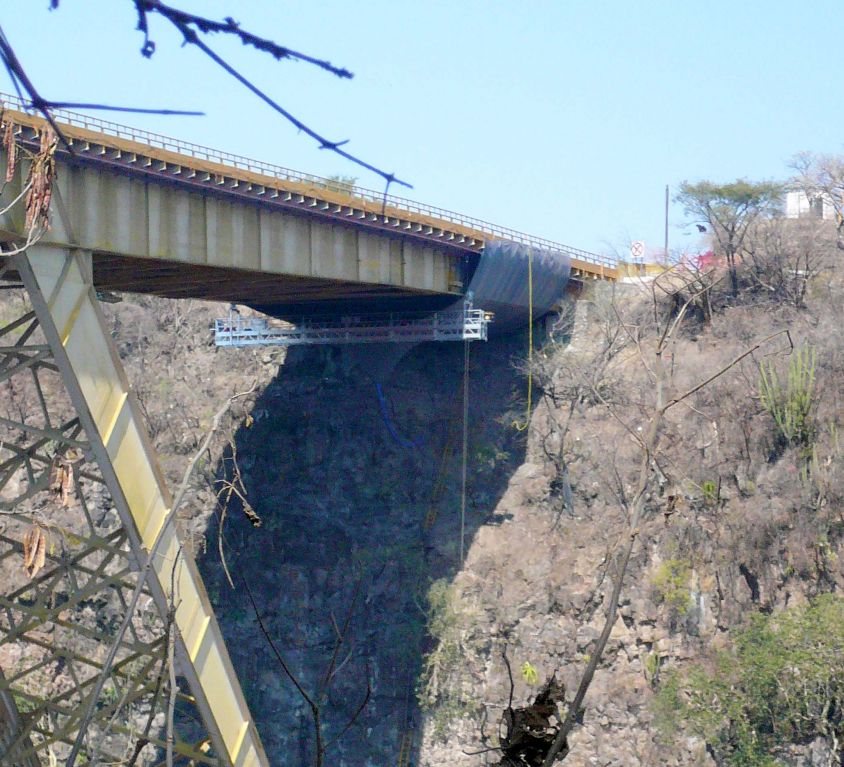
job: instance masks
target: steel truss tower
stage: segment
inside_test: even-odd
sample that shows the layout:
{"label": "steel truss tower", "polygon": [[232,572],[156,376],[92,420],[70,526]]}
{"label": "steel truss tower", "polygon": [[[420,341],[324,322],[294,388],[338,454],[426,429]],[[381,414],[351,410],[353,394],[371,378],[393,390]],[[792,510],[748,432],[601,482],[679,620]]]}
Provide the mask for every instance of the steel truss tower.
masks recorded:
{"label": "steel truss tower", "polygon": [[93,286],[90,252],[36,247],[0,263],[0,280],[14,280],[23,290],[16,316],[2,316],[0,332],[0,385],[7,390],[10,411],[0,414],[0,667],[0,763],[5,767],[45,767],[64,763],[75,748],[77,764],[164,765],[169,736],[175,765],[217,765],[221,767],[264,767],[268,764],[194,562],[181,548],[170,497],[140,418],[138,408],[101,313]]}

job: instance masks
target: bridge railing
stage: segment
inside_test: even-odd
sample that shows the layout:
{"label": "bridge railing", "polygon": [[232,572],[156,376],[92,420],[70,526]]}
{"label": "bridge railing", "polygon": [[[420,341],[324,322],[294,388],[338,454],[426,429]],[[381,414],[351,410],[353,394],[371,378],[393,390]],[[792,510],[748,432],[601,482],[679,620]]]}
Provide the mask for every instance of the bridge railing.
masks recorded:
{"label": "bridge railing", "polygon": [[[563,252],[578,260],[611,268],[617,266],[614,259],[508,228],[442,208],[424,204],[408,199],[356,186],[345,187],[342,182],[242,156],[106,120],[63,109],[54,109],[50,112],[58,122],[171,152],[275,178],[280,182],[305,183],[337,192],[340,186],[342,191],[376,205],[397,208],[419,215],[458,225],[498,239],[504,239],[539,248]],[[0,99],[4,104],[21,111],[31,111],[30,105],[14,95],[0,93]]]}

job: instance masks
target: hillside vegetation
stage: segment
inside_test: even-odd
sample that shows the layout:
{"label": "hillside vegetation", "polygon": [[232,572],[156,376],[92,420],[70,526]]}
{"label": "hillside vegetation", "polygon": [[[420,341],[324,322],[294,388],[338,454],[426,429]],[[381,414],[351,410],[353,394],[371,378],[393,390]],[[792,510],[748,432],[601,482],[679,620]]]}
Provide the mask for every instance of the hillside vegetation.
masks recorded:
{"label": "hillside vegetation", "polygon": [[[511,694],[505,651],[514,677],[513,708],[530,702],[554,672],[570,703],[602,629],[637,500],[642,510],[617,612],[564,762],[573,765],[829,765],[840,759],[841,603],[842,468],[841,397],[844,366],[839,327],[844,301],[834,227],[825,222],[766,220],[754,233],[752,254],[737,263],[737,292],[721,266],[679,269],[652,282],[598,287],[581,299],[578,322],[564,318],[533,357],[534,408],[529,430],[515,430],[526,390],[525,337],[474,347],[472,358],[466,558],[459,564],[459,440],[462,352],[440,345],[416,347],[398,362],[383,350],[298,350],[289,354],[215,351],[207,342],[208,308],[142,299],[113,306],[114,331],[144,397],[153,436],[175,481],[220,399],[259,380],[259,389],[239,409],[218,447],[186,520],[245,688],[270,752],[298,765],[314,763],[311,710],[273,658],[242,586],[245,578],[297,680],[320,701],[322,727],[331,743],[327,757],[342,765],[393,764],[409,736],[419,766],[497,764],[506,728],[498,726]],[[229,475],[233,448],[250,505],[264,523],[257,529],[233,503],[224,522],[223,543],[236,586],[231,589],[221,564],[219,526],[213,514],[213,476]],[[657,406],[657,376],[669,398],[695,390],[662,417],[651,455],[642,449]],[[159,333],[139,334],[140,316],[157,317]],[[671,328],[657,372],[653,354],[667,326]],[[387,399],[388,425],[374,387],[377,382]]]}
{"label": "hillside vegetation", "polygon": [[[433,728],[426,730],[427,765],[444,764],[448,752],[456,764],[542,764],[518,754],[465,756],[462,751],[505,744],[512,731],[495,727],[510,695],[504,648],[514,670],[527,662],[538,669],[540,683],[556,672],[570,704],[591,660],[598,667],[584,702],[583,723],[569,736],[567,764],[831,765],[840,763],[842,643],[841,563],[842,497],[841,393],[844,369],[839,322],[844,303],[835,228],[831,221],[767,219],[757,220],[731,278],[727,265],[681,266],[651,282],[599,288],[589,293],[577,324],[586,334],[545,344],[532,370],[543,397],[532,419],[526,462],[517,471],[495,513],[511,517],[507,525],[479,530],[465,568],[456,578],[454,600],[464,608],[467,641],[461,663],[478,674],[474,699],[484,701],[491,725],[483,736],[478,722],[458,722],[442,747]],[[630,544],[629,563],[602,658],[594,656]],[[516,672],[514,699],[524,706],[540,689]]]}

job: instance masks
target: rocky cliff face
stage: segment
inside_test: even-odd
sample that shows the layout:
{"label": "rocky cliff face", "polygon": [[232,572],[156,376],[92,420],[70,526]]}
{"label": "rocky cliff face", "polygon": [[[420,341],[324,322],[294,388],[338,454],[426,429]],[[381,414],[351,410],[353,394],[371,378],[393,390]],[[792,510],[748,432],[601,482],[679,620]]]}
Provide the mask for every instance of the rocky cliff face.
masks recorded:
{"label": "rocky cliff face", "polygon": [[[215,542],[200,561],[269,752],[307,765],[313,762],[316,744],[311,709],[297,682],[320,711],[323,740],[337,739],[325,756],[334,765],[390,764],[397,760],[403,739],[424,721],[417,700],[425,652],[431,649],[429,591],[435,582],[443,594],[460,566],[461,518],[461,397],[464,350],[434,345],[412,348],[397,364],[383,348],[291,350],[277,376],[257,398],[249,425],[241,427],[234,442],[240,474],[261,526],[254,528],[233,503],[222,526],[223,546],[235,588],[227,582]],[[505,342],[471,350],[470,467],[473,479],[468,489],[463,534],[467,551],[481,525],[498,523],[491,515],[524,451],[502,405],[512,398],[517,379],[508,364],[510,347]],[[475,705],[468,699],[450,703],[450,713],[460,715]],[[257,625],[249,594],[261,612],[264,629]],[[215,520],[208,531],[211,542],[221,533]]]}
{"label": "rocky cliff face", "polygon": [[[732,633],[754,613],[773,614],[844,585],[840,558],[844,488],[838,432],[843,355],[831,311],[841,306],[840,284],[816,286],[816,312],[796,311],[781,306],[773,319],[765,306],[725,305],[709,324],[691,322],[667,356],[671,366],[670,398],[688,391],[720,370],[726,371],[669,415],[658,451],[648,464],[656,479],[649,487],[645,514],[610,639],[585,702],[584,722],[570,738],[567,765],[704,765],[724,764],[691,730],[658,728],[652,699],[665,676],[730,645]],[[589,303],[590,331],[575,349],[547,345],[538,367],[545,395],[533,417],[525,461],[515,470],[489,524],[478,529],[465,564],[455,578],[453,593],[464,676],[481,713],[452,720],[444,733],[431,717],[424,721],[420,766],[497,764],[497,752],[469,754],[497,744],[501,712],[508,703],[510,684],[503,653],[507,652],[515,683],[514,701],[523,706],[536,695],[536,683],[556,673],[571,698],[601,629],[617,569],[618,553],[630,533],[626,516],[643,458],[639,442],[655,404],[654,382],[643,362],[647,336],[624,337],[608,365],[596,365],[595,351],[608,343],[608,316],[606,298]],[[791,345],[814,354],[813,450],[785,445],[760,392],[760,365],[780,370],[783,382],[796,355]],[[793,765],[837,765],[841,756],[819,737],[781,749],[779,763]],[[787,328],[791,336],[780,335],[730,368],[730,364],[758,341]],[[576,407],[561,393],[593,374]]]}
{"label": "rocky cliff face", "polygon": [[[495,763],[499,721],[511,693],[504,651],[514,674],[513,704],[524,704],[554,671],[571,696],[601,628],[621,542],[629,534],[625,509],[642,460],[635,436],[652,402],[652,384],[636,357],[636,345],[623,344],[590,397],[579,400],[570,424],[568,402],[548,395],[594,364],[589,355],[606,342],[607,300],[596,297],[590,305],[589,330],[572,352],[551,343],[537,359],[535,409],[529,431],[517,431],[512,423],[523,417],[524,378],[513,367],[526,351],[523,338],[472,346],[464,562],[460,553],[462,349],[439,345],[412,348],[400,359],[384,350],[309,349],[287,353],[219,352],[196,342],[180,353],[159,354],[127,318],[150,304],[116,306],[115,328],[127,360],[144,383],[150,419],[170,477],[177,478],[218,401],[257,378],[259,390],[234,408],[229,433],[216,447],[216,485],[197,483],[185,525],[196,537],[198,558],[267,749],[276,763],[312,765],[317,745],[312,711],[318,709],[326,764],[356,767],[402,764],[471,766]],[[669,736],[655,726],[652,699],[664,674],[727,644],[752,611],[774,612],[841,587],[841,452],[836,438],[844,364],[835,318],[843,303],[839,284],[817,286],[812,311],[728,304],[706,325],[694,320],[672,351],[673,385],[680,391],[726,365],[756,340],[788,326],[795,345],[810,344],[817,358],[816,467],[808,485],[797,450],[777,443],[775,425],[759,398],[759,361],[787,360],[782,343],[751,354],[675,411],[667,422],[655,483],[622,594],[621,607],[565,763],[572,765],[713,765],[704,742],[683,729]],[[782,757],[786,765],[826,765],[830,756],[821,741],[801,744]],[[261,526],[256,526],[234,493],[223,518],[213,495],[227,487],[220,479],[236,480]],[[206,309],[193,309],[176,338],[200,338],[207,327]],[[149,364],[162,373],[150,379]]]}

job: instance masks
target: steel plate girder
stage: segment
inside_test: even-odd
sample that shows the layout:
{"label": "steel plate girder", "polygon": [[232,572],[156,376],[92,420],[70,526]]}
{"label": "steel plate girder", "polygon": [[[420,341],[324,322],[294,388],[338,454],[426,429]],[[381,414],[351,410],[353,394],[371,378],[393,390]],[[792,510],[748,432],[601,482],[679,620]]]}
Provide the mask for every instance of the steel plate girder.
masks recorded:
{"label": "steel plate girder", "polygon": [[[129,176],[98,167],[60,162],[56,182],[57,199],[62,200],[63,215],[52,215],[52,229],[40,242],[60,247],[72,243],[94,252],[138,259],[161,259],[186,268],[192,265],[227,270],[246,270],[258,276],[274,275],[302,279],[350,282],[453,295],[459,283],[455,256],[442,247],[342,223],[265,208],[254,202],[208,194],[155,179]],[[14,208],[0,217],[0,228],[23,235],[25,231],[19,212]],[[24,183],[21,169],[3,192],[3,200],[12,200]]]}

